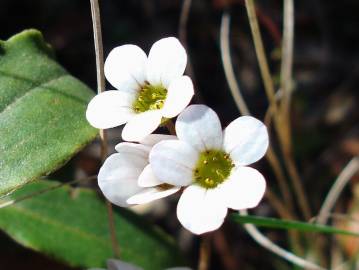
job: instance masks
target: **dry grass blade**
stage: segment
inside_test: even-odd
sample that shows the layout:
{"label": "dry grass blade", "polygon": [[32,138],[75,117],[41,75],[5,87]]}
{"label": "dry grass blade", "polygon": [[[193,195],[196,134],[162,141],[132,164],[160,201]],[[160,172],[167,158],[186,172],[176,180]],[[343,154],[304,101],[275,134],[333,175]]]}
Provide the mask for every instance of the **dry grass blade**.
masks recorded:
{"label": "dry grass blade", "polygon": [[[102,41],[101,22],[99,5],[98,0],[90,0],[91,8],[91,14],[93,25],[93,31],[95,48],[96,62],[97,86],[98,90],[98,94],[104,92],[105,88],[104,67],[103,46]],[[119,245],[116,236],[114,220],[113,215],[113,211],[111,203],[107,201],[107,205],[109,222],[109,227],[111,235],[111,239],[114,255],[115,257],[119,258]],[[105,130],[100,130],[101,148],[101,158],[103,162],[107,155],[107,136]]]}
{"label": "dry grass blade", "polygon": [[359,158],[358,156],[351,159],[351,160],[345,167],[339,175],[335,181],[327,196],[324,201],[322,206],[318,214],[317,223],[322,224],[326,224],[328,219],[330,215],[330,212],[340,195],[346,185],[354,175],[358,172],[359,168]]}
{"label": "dry grass blade", "polygon": [[236,79],[231,61],[230,46],[229,38],[230,34],[230,16],[228,13],[224,13],[222,16],[220,31],[220,45],[221,57],[224,70],[227,81],[233,98],[239,110],[242,115],[251,115],[241,93],[239,86]]}

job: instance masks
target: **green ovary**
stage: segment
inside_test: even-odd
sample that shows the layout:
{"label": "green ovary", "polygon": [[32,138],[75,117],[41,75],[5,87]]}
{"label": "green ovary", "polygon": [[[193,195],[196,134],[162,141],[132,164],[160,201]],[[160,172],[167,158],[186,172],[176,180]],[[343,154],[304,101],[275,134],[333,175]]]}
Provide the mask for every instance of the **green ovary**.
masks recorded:
{"label": "green ovary", "polygon": [[163,86],[159,85],[155,85],[155,86],[148,83],[145,83],[142,87],[138,94],[138,95],[133,104],[133,108],[136,113],[140,113],[145,112],[149,110],[155,110],[160,109],[162,108],[167,95],[167,91]]}
{"label": "green ovary", "polygon": [[217,187],[217,186],[225,181],[229,176],[234,165],[229,155],[223,151],[219,150],[208,150],[201,153],[199,157],[198,161],[193,172],[193,175],[196,183],[203,187],[208,189]]}

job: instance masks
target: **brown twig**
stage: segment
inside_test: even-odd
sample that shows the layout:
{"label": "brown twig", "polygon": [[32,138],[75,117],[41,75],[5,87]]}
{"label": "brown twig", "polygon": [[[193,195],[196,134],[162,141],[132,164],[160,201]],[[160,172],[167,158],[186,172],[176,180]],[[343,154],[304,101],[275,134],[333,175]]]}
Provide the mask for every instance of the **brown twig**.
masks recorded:
{"label": "brown twig", "polygon": [[[98,0],[90,0],[91,8],[91,14],[93,25],[93,32],[95,48],[96,62],[97,86],[98,90],[98,94],[104,92],[105,88],[104,68],[103,49],[102,39],[101,24],[99,4]],[[119,250],[119,245],[117,240],[114,221],[113,214],[112,204],[107,200],[107,205],[109,224],[109,228],[111,236],[111,240],[114,256],[115,257],[119,258],[120,253]],[[105,130],[100,129],[101,149],[101,158],[103,162],[107,155],[107,136]]]}

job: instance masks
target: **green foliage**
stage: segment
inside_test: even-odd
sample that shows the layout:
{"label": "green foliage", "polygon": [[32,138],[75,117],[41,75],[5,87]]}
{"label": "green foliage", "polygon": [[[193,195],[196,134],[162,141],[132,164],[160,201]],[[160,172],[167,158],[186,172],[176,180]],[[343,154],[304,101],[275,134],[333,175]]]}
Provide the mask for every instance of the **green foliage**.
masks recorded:
{"label": "green foliage", "polygon": [[72,156],[96,136],[97,131],[88,125],[85,116],[86,106],[93,95],[92,91],[85,85],[73,77],[54,60],[52,50],[44,41],[41,33],[35,30],[28,30],[14,36],[6,41],[0,41],[0,175],[0,195],[7,193],[43,175],[50,173],[62,165]]}
{"label": "green foliage", "polygon": [[[82,188],[71,188],[67,186],[44,193],[10,206],[0,209],[0,227],[8,234],[19,243],[29,248],[48,254],[73,266],[84,267],[104,267],[106,259],[113,257],[109,231],[107,213],[105,204],[94,191]],[[131,262],[148,269],[158,270],[171,266],[181,264],[180,256],[172,240],[161,231],[146,223],[139,217],[128,211],[122,210],[114,215],[118,239],[121,251],[121,260]],[[58,182],[40,180],[24,187],[11,195],[10,199],[16,198],[55,186]]]}
{"label": "green foliage", "polygon": [[280,219],[255,216],[246,215],[233,214],[232,219],[238,223],[243,224],[251,224],[255,225],[259,227],[265,227],[277,229],[292,230],[296,230],[304,232],[310,232],[332,234],[338,234],[359,237],[359,233],[338,229],[334,227],[316,224],[314,223],[310,223]]}

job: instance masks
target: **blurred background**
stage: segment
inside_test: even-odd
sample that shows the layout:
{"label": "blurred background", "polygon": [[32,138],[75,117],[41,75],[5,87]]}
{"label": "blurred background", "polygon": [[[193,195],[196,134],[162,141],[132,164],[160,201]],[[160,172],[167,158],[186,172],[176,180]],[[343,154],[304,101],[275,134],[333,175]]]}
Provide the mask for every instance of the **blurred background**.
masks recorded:
{"label": "blurred background", "polygon": [[[335,178],[352,157],[359,154],[358,90],[359,84],[359,2],[355,0],[330,1],[303,0],[295,2],[294,88],[291,112],[292,136],[295,158],[302,181],[308,194],[309,202],[313,212],[317,213]],[[219,31],[222,13],[227,10],[231,16],[230,44],[234,69],[244,97],[253,115],[260,119],[264,117],[268,105],[258,67],[244,3],[240,0],[193,0],[188,18],[186,44],[192,67],[191,71],[197,95],[192,103],[204,103],[212,107],[218,114],[224,127],[240,114],[233,101],[225,78],[220,55]],[[54,48],[58,61],[72,74],[95,90],[96,86],[95,62],[90,5],[89,1],[79,0],[50,0],[24,1],[0,0],[0,39],[4,40],[25,29],[36,28],[42,32],[46,40]],[[160,38],[168,36],[178,36],[182,1],[150,0],[101,0],[101,9],[105,57],[113,47],[128,43],[136,44],[148,52],[152,44]],[[227,221],[223,227],[224,235],[214,235],[211,261],[212,269],[289,269],[286,263],[256,244],[240,226]],[[256,4],[258,17],[274,81],[279,82],[283,2],[277,0],[263,1],[257,0]],[[157,203],[135,209],[176,237],[181,247],[195,267],[198,256],[198,238],[182,229],[175,215],[176,198],[170,198]],[[38,253],[23,248],[0,232],[0,269],[73,269]],[[56,173],[56,177],[65,181],[97,173],[100,163],[98,144],[94,142]],[[346,188],[336,206],[335,212],[348,213],[359,219],[359,204],[358,183],[359,177],[355,176]],[[359,240],[352,238],[332,239],[341,246],[341,251],[345,256],[354,258],[359,250]],[[273,174],[265,160],[254,164],[262,171],[273,190],[277,189]],[[271,239],[284,246],[288,246],[284,232],[265,230]],[[265,199],[254,213],[260,215],[277,216]],[[120,141],[120,129],[112,129],[109,133],[111,148]],[[359,223],[349,223],[334,220],[335,225],[359,232]],[[227,242],[229,246],[223,246],[223,242]]]}

